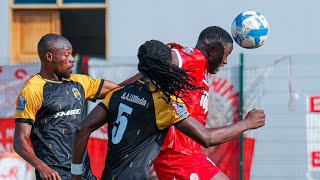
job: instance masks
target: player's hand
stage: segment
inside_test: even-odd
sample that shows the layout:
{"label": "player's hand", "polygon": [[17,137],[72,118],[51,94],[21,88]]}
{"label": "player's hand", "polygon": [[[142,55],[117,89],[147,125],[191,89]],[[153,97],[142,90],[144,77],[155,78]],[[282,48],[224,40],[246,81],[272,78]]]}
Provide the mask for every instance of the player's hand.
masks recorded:
{"label": "player's hand", "polygon": [[82,180],[82,176],[80,175],[72,175],[71,178],[71,180]]}
{"label": "player's hand", "polygon": [[40,177],[44,180],[61,180],[61,179],[60,175],[56,171],[52,169],[48,166],[46,164],[42,164],[39,168],[36,169],[39,171]]}
{"label": "player's hand", "polygon": [[244,120],[245,124],[246,122],[248,126],[248,129],[256,129],[261,127],[265,125],[265,118],[266,116],[263,110],[258,110],[254,109],[250,111],[249,111]]}

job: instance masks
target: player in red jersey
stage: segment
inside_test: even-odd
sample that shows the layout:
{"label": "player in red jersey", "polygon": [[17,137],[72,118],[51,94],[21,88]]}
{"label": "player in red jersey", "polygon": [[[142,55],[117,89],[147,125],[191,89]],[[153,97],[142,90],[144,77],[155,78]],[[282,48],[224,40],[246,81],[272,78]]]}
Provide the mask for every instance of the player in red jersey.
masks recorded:
{"label": "player in red jersey", "polygon": [[[172,49],[173,58],[172,63],[178,66],[187,72],[187,74],[195,78],[194,85],[204,88],[202,92],[189,92],[189,97],[183,99],[187,106],[189,113],[196,119],[205,125],[208,114],[208,102],[209,88],[207,79],[208,73],[213,74],[217,73],[221,67],[227,63],[227,58],[233,49],[233,41],[229,33],[220,27],[212,26],[205,29],[201,32],[196,45],[195,48],[185,47],[175,43],[168,44]],[[229,178],[222,172],[203,153],[199,144],[179,131],[175,127],[171,127],[166,138],[161,151],[154,164],[155,170],[159,179],[182,179],[207,180],[211,179],[216,180],[228,180]]]}

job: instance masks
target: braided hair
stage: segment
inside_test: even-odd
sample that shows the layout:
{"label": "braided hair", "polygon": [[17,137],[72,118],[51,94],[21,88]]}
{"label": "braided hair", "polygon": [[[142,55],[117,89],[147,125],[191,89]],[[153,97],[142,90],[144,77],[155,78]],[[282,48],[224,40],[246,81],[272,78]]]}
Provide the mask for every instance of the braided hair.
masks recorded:
{"label": "braided hair", "polygon": [[190,76],[184,71],[175,65],[171,64],[172,58],[171,50],[168,46],[157,40],[151,40],[146,42],[139,47],[138,56],[137,54],[139,60],[138,69],[142,74],[151,80],[151,81],[156,87],[161,89],[168,98],[168,102],[175,99],[170,98],[172,95],[176,97],[186,97],[185,92],[187,90],[200,90],[204,88],[200,87],[197,87],[191,84],[194,78]]}

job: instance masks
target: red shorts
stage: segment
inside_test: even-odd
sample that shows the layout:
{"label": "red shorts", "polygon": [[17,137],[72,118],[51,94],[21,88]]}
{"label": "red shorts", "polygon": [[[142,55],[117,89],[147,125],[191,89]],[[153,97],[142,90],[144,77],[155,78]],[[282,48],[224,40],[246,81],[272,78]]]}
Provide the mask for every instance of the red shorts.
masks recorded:
{"label": "red shorts", "polygon": [[176,152],[171,149],[166,149],[168,150],[161,151],[159,155],[153,165],[157,175],[160,180],[174,179],[179,180],[209,180],[217,174],[220,170],[216,167],[212,161],[203,154],[189,155],[182,154],[178,152]]}

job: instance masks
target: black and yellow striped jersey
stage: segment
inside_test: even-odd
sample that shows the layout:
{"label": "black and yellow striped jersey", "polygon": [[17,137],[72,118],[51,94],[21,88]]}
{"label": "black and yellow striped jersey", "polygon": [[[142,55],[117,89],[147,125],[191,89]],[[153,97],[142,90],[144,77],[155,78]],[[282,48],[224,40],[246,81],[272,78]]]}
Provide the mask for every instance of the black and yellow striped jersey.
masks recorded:
{"label": "black and yellow striped jersey", "polygon": [[99,95],[104,81],[101,79],[93,79],[86,75],[72,74],[70,78],[62,81],[52,81],[44,79],[38,74],[27,81],[16,101],[16,121],[32,123],[32,131],[30,137],[36,156],[39,158],[51,167],[55,166],[70,169],[71,165],[71,155],[73,135],[75,130],[81,121],[85,116],[85,100],[95,100]]}
{"label": "black and yellow striped jersey", "polygon": [[168,102],[168,97],[159,89],[155,87],[152,83],[148,82],[137,81],[124,87],[111,91],[99,105],[103,107],[108,113],[107,117],[109,142],[108,143],[108,153],[102,179],[147,179],[151,166],[159,153],[163,143],[169,127],[175,123],[185,119],[189,116],[184,103],[179,98],[174,101]]}

